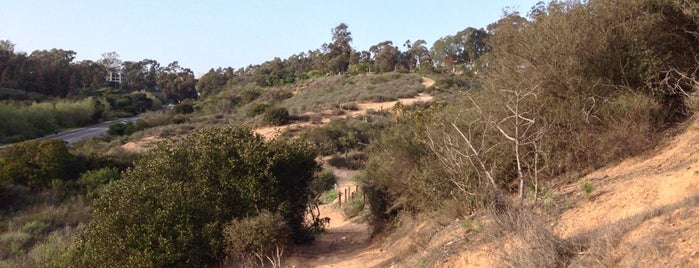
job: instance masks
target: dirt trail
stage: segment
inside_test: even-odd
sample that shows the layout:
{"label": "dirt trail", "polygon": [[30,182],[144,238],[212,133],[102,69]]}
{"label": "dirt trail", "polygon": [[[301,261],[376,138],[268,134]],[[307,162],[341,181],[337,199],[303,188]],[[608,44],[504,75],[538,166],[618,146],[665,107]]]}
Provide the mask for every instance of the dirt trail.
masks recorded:
{"label": "dirt trail", "polygon": [[[400,98],[396,101],[357,103],[358,109],[355,111],[345,111],[345,114],[337,116],[333,116],[326,112],[317,113],[323,118],[319,123],[307,122],[299,122],[281,126],[267,126],[258,128],[253,131],[258,134],[259,134],[268,139],[276,137],[286,130],[289,129],[295,130],[314,125],[321,125],[330,122],[330,118],[346,118],[352,116],[366,115],[369,110],[379,111],[384,110],[390,110],[399,102],[405,105],[411,105],[417,102],[430,102],[435,98],[427,93],[420,93],[416,96],[411,98]],[[435,81],[424,76],[422,84],[426,87],[434,85]],[[313,113],[307,114],[312,115]]]}
{"label": "dirt trail", "polygon": [[426,87],[427,88],[431,87],[435,84],[435,80],[426,77],[422,77],[422,85]]}
{"label": "dirt trail", "polygon": [[163,138],[162,137],[154,136],[149,136],[139,139],[140,140],[131,141],[121,146],[124,150],[131,152],[135,152],[140,153],[144,152],[154,147],[159,141],[163,140]]}
{"label": "dirt trail", "polygon": [[[284,260],[284,267],[364,267],[367,265],[363,261],[369,259],[375,259],[379,252],[378,249],[373,255],[370,249],[370,231],[367,223],[363,222],[359,218],[351,219],[345,219],[337,200],[330,204],[324,204],[320,206],[321,217],[329,217],[330,221],[327,227],[327,231],[319,236],[312,245],[298,247]],[[341,169],[334,169],[336,175],[338,180],[336,191],[340,191],[344,192],[346,190],[355,191],[356,184],[350,179],[358,172],[354,171]],[[362,258],[363,255],[370,255],[370,258]]]}

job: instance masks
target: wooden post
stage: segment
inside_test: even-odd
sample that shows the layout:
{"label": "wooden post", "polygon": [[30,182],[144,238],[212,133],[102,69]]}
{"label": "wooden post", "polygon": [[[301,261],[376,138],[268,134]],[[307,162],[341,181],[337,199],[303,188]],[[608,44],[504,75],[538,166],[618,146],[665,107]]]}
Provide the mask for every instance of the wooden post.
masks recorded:
{"label": "wooden post", "polygon": [[348,188],[345,188],[345,200],[347,203],[348,193]]}
{"label": "wooden post", "polygon": [[338,193],[338,197],[339,207],[341,207],[342,203],[342,191],[339,191]]}

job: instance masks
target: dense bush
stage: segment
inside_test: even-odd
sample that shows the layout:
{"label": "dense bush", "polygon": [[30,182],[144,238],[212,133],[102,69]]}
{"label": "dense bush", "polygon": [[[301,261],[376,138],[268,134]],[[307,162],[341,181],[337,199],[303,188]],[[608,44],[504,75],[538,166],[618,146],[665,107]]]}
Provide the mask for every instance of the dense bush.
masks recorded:
{"label": "dense bush", "polygon": [[28,105],[18,102],[0,102],[0,118],[4,118],[0,122],[0,143],[14,142],[43,136],[47,134],[53,133],[60,128],[83,126],[95,122],[100,116],[100,112],[98,102],[92,98],[88,98],[78,101],[68,101],[66,100],[53,102],[35,103]]}
{"label": "dense bush", "polygon": [[247,116],[250,117],[254,117],[261,114],[265,113],[271,106],[269,104],[263,103],[261,103],[251,104],[247,111]]}
{"label": "dense bush", "polygon": [[494,91],[514,89],[525,91],[532,90],[536,97],[526,101],[533,103],[529,110],[542,126],[549,128],[547,140],[542,143],[551,161],[548,165],[556,174],[589,166],[599,166],[611,160],[639,152],[653,141],[654,134],[668,125],[681,120],[690,114],[685,101],[685,94],[694,91],[694,86],[678,74],[691,74],[697,66],[696,51],[686,48],[699,46],[698,25],[696,10],[697,4],[684,1],[643,1],[627,0],[612,4],[607,1],[569,2],[553,2],[536,14],[533,22],[515,23],[523,20],[513,14],[490,27],[495,33],[492,39],[491,69],[487,72],[486,87]]}
{"label": "dense bush", "polygon": [[140,131],[150,127],[145,120],[137,120],[135,123],[130,121],[128,122],[118,122],[110,125],[107,131],[107,134],[113,136],[124,136],[124,135],[128,136],[138,131]]}
{"label": "dense bush", "polygon": [[316,172],[313,180],[309,186],[310,190],[314,197],[316,197],[320,195],[324,192],[328,190],[333,189],[337,182],[337,179],[332,169],[323,169],[323,170]]}
{"label": "dense bush", "polygon": [[301,136],[315,145],[322,155],[331,155],[337,152],[348,152],[351,150],[359,150],[363,149],[378,132],[390,125],[387,115],[375,115],[352,119],[333,119],[325,126],[310,128],[303,132]]}
{"label": "dense bush", "polygon": [[105,92],[103,96],[88,97],[80,100],[63,99],[31,104],[13,101],[0,101],[0,118],[4,118],[0,122],[0,143],[16,142],[40,137],[57,132],[61,129],[85,126],[104,120],[122,117],[127,117],[153,109],[159,108],[160,103],[156,96],[151,93],[134,92],[129,94],[113,94]]}
{"label": "dense bush", "polygon": [[358,170],[364,167],[367,157],[363,152],[351,152],[343,155],[339,154],[335,154],[331,156],[328,160],[328,164],[334,167],[340,168],[344,168],[354,170]]}
{"label": "dense bush", "polygon": [[378,230],[400,212],[418,212],[439,208],[444,199],[456,200],[469,209],[475,209],[490,201],[501,191],[513,191],[530,182],[536,188],[539,182],[567,172],[583,172],[640,152],[657,142],[658,133],[691,114],[686,97],[696,89],[697,52],[687,47],[699,47],[697,4],[686,1],[645,1],[625,0],[612,3],[608,1],[555,1],[533,13],[531,21],[512,13],[489,27],[491,51],[484,58],[488,66],[481,78],[482,89],[467,91],[464,97],[447,106],[404,114],[397,125],[383,134],[369,148],[369,159],[361,181],[371,207],[373,222]]}
{"label": "dense bush", "polygon": [[188,102],[181,102],[173,107],[171,112],[174,114],[189,114],[194,112],[194,109],[192,103]]}
{"label": "dense bush", "polygon": [[276,256],[276,252],[282,252],[288,243],[290,231],[282,216],[268,211],[263,211],[256,216],[233,220],[224,227],[223,232],[227,246],[226,251],[236,262],[252,264],[260,261],[263,263],[267,261],[267,257],[271,258]]}
{"label": "dense bush", "polygon": [[200,266],[214,263],[222,257],[227,246],[223,232],[225,226],[235,219],[254,217],[265,211],[277,211],[291,231],[289,235],[297,241],[308,239],[305,229],[305,213],[309,196],[309,185],[318,167],[313,150],[300,141],[276,140],[266,143],[263,138],[246,130],[232,128],[218,129],[213,128],[200,130],[184,138],[162,142],[138,161],[133,169],[124,174],[124,178],[109,185],[95,202],[93,219],[70,252],[71,264],[83,266]]}
{"label": "dense bush", "polygon": [[60,140],[43,140],[41,141],[31,141],[15,144],[0,150],[0,183],[5,184],[13,184],[26,186],[35,191],[48,188],[53,179],[58,179],[63,180],[76,178],[82,168],[74,156],[69,152],[65,143]]}
{"label": "dense bush", "polygon": [[264,114],[264,118],[267,123],[269,124],[276,125],[284,125],[284,124],[288,123],[289,119],[290,119],[289,112],[286,108],[280,107],[267,108]]}
{"label": "dense bush", "polygon": [[121,176],[119,170],[113,167],[106,167],[100,169],[88,171],[82,174],[79,179],[78,182],[88,200],[96,198],[105,186],[112,182],[119,180]]}
{"label": "dense bush", "polygon": [[447,76],[443,76],[436,80],[434,86],[440,89],[468,89],[472,87],[472,83],[470,80],[473,78],[464,77],[466,76],[449,75]]}

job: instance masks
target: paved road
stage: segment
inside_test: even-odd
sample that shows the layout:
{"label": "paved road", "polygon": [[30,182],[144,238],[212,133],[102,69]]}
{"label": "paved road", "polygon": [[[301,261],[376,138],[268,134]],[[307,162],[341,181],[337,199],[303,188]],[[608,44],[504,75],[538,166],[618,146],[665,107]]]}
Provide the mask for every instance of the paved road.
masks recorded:
{"label": "paved road", "polygon": [[[141,117],[137,116],[135,117],[127,118],[105,122],[95,125],[78,129],[63,132],[56,134],[51,135],[36,139],[34,140],[55,139],[60,139],[65,141],[70,144],[86,139],[103,135],[105,135],[110,125],[120,121],[124,121],[133,122],[139,119]],[[0,149],[8,146],[12,144],[9,144],[0,146]]]}

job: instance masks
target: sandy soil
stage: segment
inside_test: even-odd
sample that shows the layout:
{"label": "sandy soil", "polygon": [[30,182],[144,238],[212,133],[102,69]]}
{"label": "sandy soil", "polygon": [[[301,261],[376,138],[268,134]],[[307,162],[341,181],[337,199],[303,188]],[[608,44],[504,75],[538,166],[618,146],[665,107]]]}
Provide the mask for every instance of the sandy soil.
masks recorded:
{"label": "sandy soil", "polygon": [[[610,228],[616,231],[610,234],[620,236],[610,249],[611,265],[626,267],[699,267],[699,119],[689,123],[686,130],[655,149],[612,166],[593,172],[576,182],[563,186],[556,190],[557,200],[573,200],[570,207],[558,218],[553,221],[551,227],[558,236],[565,238],[595,235],[595,230]],[[517,241],[502,236],[495,242],[473,236],[456,224],[443,226],[427,222],[418,222],[413,225],[413,230],[405,231],[405,236],[367,242],[369,240],[351,240],[350,245],[333,243],[349,237],[344,228],[358,223],[335,220],[342,215],[330,210],[332,230],[341,234],[320,238],[325,243],[307,249],[318,250],[320,254],[305,252],[295,257],[290,265],[296,267],[405,267],[404,263],[418,263],[422,260],[432,259],[431,267],[487,267],[498,266],[495,254],[507,241]],[[594,188],[589,197],[583,197],[580,188],[580,180],[593,184]],[[429,234],[422,241],[420,237],[425,231]],[[401,262],[405,259],[419,260],[411,262]]]}
{"label": "sandy soil", "polygon": [[[416,97],[410,98],[400,98],[396,101],[359,103],[357,104],[359,109],[355,111],[346,111],[344,115],[334,116],[330,115],[330,111],[322,111],[317,114],[306,114],[309,115],[318,115],[323,119],[319,122],[297,122],[282,126],[267,126],[254,129],[254,132],[261,135],[267,139],[271,139],[277,137],[284,131],[288,129],[297,130],[314,125],[322,125],[330,122],[330,118],[344,118],[363,115],[367,114],[368,110],[380,111],[385,110],[390,110],[399,102],[405,105],[411,105],[417,102],[430,102],[435,98],[427,93],[419,93]],[[434,84],[434,80],[424,77],[422,84],[428,87]]]}
{"label": "sandy soil", "polygon": [[138,140],[129,142],[121,146],[124,150],[128,151],[141,153],[155,146],[159,141],[163,140],[163,138],[162,137],[154,136],[147,136],[149,137],[145,137]]}
{"label": "sandy soil", "polygon": [[[617,228],[623,237],[617,246],[618,264],[625,266],[699,267],[699,178],[699,120],[696,119],[689,123],[686,130],[663,145],[640,156],[625,160],[617,165],[599,170],[581,179],[593,185],[594,189],[589,198],[566,211],[554,225],[554,231],[563,238],[584,235],[601,228]],[[579,184],[573,184],[563,189],[562,196],[573,196],[580,193]]]}
{"label": "sandy soil", "polygon": [[[333,203],[320,205],[320,211],[321,217],[327,217],[331,219],[327,227],[327,231],[319,236],[312,245],[296,247],[287,257],[284,262],[284,267],[364,267],[367,265],[362,261],[369,260],[379,260],[380,251],[373,251],[370,238],[370,231],[368,225],[357,218],[347,220],[342,212],[342,208],[338,207],[338,202],[336,199]],[[346,190],[354,193],[356,185],[351,178],[357,173],[355,171],[340,169],[334,169],[336,175],[338,179],[338,185],[335,190],[344,192]]]}
{"label": "sandy soil", "polygon": [[422,77],[422,85],[426,87],[426,88],[431,87],[435,84],[435,81],[432,79],[426,77]]}

